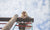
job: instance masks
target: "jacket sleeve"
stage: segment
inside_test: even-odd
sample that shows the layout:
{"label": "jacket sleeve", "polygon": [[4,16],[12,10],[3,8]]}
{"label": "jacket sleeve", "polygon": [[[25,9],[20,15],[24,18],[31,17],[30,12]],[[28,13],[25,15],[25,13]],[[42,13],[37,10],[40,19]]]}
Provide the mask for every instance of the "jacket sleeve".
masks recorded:
{"label": "jacket sleeve", "polygon": [[25,22],[34,22],[34,18],[27,17],[23,20],[25,20]]}

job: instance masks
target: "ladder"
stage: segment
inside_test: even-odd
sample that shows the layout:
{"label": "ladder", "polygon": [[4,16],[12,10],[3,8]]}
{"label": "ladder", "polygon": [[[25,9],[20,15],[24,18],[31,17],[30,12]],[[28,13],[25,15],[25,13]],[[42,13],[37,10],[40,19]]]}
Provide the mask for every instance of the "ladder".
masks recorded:
{"label": "ladder", "polygon": [[[29,26],[17,25],[18,24],[17,21],[15,26],[14,26],[12,30],[14,30],[16,26],[28,27],[32,28],[30,29],[33,30],[33,23],[31,21],[30,25],[31,23],[31,26]],[[28,22],[27,24],[29,24]]]}

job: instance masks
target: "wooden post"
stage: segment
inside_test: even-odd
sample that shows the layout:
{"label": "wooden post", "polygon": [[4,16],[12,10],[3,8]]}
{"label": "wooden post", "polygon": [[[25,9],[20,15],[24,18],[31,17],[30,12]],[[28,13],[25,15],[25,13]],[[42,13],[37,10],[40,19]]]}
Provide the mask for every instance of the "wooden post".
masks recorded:
{"label": "wooden post", "polygon": [[3,30],[10,30],[14,23],[17,19],[18,15],[16,15],[12,17],[9,21],[2,29]]}

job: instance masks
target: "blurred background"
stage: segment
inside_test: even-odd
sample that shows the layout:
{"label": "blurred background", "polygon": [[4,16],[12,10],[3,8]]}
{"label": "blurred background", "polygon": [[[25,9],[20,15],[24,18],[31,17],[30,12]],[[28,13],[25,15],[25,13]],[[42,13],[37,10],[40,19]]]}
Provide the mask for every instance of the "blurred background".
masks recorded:
{"label": "blurred background", "polygon": [[[16,14],[18,14],[20,18],[21,14],[22,13],[20,12],[25,11],[29,14],[27,15],[31,17],[34,18],[33,29],[34,30],[50,30],[50,7],[49,2],[50,0],[0,0],[0,17],[12,17]],[[1,21],[0,20],[0,22],[1,22]],[[1,25],[0,24],[0,26],[1,26]]]}

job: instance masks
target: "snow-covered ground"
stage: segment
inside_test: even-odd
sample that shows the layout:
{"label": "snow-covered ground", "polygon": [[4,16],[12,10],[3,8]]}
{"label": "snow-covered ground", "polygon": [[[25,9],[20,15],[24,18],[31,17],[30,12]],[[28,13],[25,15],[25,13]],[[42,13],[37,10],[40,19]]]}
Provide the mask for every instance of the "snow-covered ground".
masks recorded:
{"label": "snow-covered ground", "polygon": [[[21,14],[21,12],[25,10],[25,12],[26,10],[29,16],[34,18],[33,29],[34,30],[50,30],[50,11],[49,4],[49,0],[0,0],[0,17],[12,17],[16,14],[18,14],[20,18]],[[2,26],[1,24],[0,26]]]}

